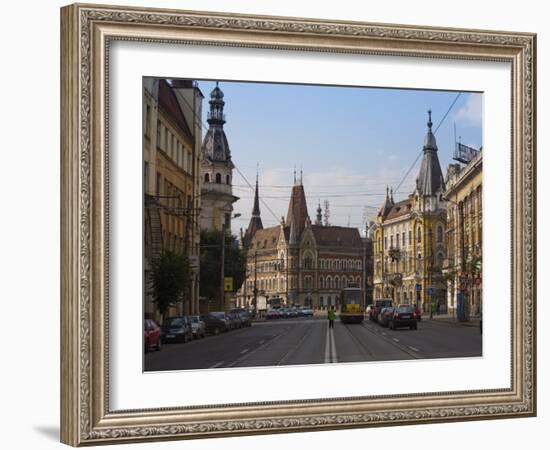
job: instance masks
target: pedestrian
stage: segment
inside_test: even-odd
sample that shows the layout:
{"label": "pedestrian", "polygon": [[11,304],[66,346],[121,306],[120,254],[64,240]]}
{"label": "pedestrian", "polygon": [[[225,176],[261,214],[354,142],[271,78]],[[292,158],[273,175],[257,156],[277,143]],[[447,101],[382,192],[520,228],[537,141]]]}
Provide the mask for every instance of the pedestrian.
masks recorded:
{"label": "pedestrian", "polygon": [[328,313],[329,328],[334,328],[334,322],[336,315],[335,311],[333,306],[330,306]]}

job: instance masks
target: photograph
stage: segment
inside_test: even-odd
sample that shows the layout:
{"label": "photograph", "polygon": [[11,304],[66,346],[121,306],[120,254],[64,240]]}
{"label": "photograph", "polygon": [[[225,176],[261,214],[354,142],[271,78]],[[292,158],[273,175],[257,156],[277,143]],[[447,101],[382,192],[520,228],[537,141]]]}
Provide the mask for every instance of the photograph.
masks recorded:
{"label": "photograph", "polygon": [[483,358],[483,119],[483,92],[219,80],[142,77],[143,227],[143,368],[145,372],[346,363],[360,363],[445,358]]}

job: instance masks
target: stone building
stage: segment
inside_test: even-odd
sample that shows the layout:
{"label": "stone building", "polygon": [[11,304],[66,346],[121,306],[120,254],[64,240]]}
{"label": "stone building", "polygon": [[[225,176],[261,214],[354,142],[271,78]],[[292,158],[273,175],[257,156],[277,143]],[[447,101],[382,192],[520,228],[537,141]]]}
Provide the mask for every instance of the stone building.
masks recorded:
{"label": "stone building", "polygon": [[446,219],[447,203],[444,198],[445,185],[438,157],[436,140],[432,130],[431,111],[429,111],[428,128],[423,147],[423,157],[414,192],[403,200],[395,202],[391,191],[387,188],[385,201],[376,218],[374,228],[374,299],[391,298],[395,304],[406,303],[417,304],[427,312],[432,305],[439,305],[442,310],[446,304],[446,289],[442,269],[446,252],[445,247]]}
{"label": "stone building", "polygon": [[233,209],[233,203],[237,201],[238,197],[234,196],[232,190],[232,179],[234,166],[231,157],[230,147],[223,127],[226,122],[224,111],[224,94],[216,82],[216,87],[211,91],[209,103],[210,107],[207,120],[209,128],[203,141],[200,165],[200,172],[202,181],[201,196],[201,207],[200,224],[202,229],[221,231],[223,227],[229,233],[231,229],[231,221]]}
{"label": "stone building", "polygon": [[465,165],[455,164],[449,165],[446,182],[447,189],[445,195],[448,201],[447,221],[448,225],[447,236],[447,245],[448,253],[444,270],[448,281],[447,300],[449,311],[461,320],[466,320],[470,317],[475,317],[480,315],[482,308],[482,161],[482,150],[468,152],[473,156],[467,160],[461,160]]}
{"label": "stone building", "polygon": [[[145,317],[158,319],[158,314],[150,294],[150,278],[154,260],[166,249],[179,253],[184,253],[189,257],[194,269],[198,266],[200,232],[197,217],[200,206],[199,151],[202,139],[201,128],[196,119],[201,113],[202,95],[196,84],[189,80],[168,80],[152,78],[143,78],[143,144],[144,236],[144,305]],[[198,271],[193,269],[191,285],[181,302],[169,314],[192,313],[198,312]]]}
{"label": "stone building", "polygon": [[250,223],[243,240],[247,253],[246,279],[238,295],[238,303],[242,306],[255,307],[254,292],[264,299],[279,297],[285,305],[306,305],[316,308],[325,308],[331,305],[337,306],[338,297],[342,289],[349,286],[364,288],[364,254],[363,245],[359,232],[356,228],[312,224],[308,212],[306,198],[303,183],[295,178],[290,197],[286,219],[282,219],[279,225],[263,229],[260,217],[258,184],[256,188],[254,207]]}

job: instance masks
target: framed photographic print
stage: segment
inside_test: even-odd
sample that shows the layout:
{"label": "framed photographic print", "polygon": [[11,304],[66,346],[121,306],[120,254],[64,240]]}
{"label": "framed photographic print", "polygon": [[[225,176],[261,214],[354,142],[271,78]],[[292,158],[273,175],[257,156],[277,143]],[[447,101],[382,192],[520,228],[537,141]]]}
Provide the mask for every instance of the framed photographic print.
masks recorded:
{"label": "framed photographic print", "polygon": [[73,446],[129,442],[534,416],[536,412],[535,279],[535,133],[536,36],[532,34],[121,7],[73,5],[61,9],[62,165],[62,343],[62,441]]}

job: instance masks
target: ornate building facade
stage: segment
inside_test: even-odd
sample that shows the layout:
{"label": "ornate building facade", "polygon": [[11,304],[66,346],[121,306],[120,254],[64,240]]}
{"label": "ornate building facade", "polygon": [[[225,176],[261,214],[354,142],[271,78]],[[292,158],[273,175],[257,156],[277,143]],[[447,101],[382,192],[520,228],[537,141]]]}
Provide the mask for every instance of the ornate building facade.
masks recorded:
{"label": "ornate building facade", "polygon": [[435,137],[432,131],[431,111],[429,111],[428,128],[423,147],[423,158],[416,182],[416,189],[405,199],[395,203],[392,192],[387,188],[385,201],[378,214],[373,228],[374,250],[374,299],[391,298],[395,304],[416,304],[427,312],[432,305],[446,305],[446,285],[442,271],[446,250],[445,240],[447,203],[444,198],[445,185],[437,153],[438,149]]}
{"label": "ornate building facade", "polygon": [[202,146],[200,169],[202,183],[201,194],[201,203],[202,209],[200,217],[201,229],[221,231],[223,227],[228,233],[231,228],[231,220],[233,209],[233,203],[237,201],[238,197],[234,196],[232,190],[232,179],[234,166],[232,162],[229,144],[223,127],[226,122],[224,111],[224,94],[216,82],[216,87],[211,91],[209,103],[210,107],[207,120],[209,127]]}
{"label": "ornate building facade", "polygon": [[448,224],[447,241],[448,253],[444,270],[447,276],[448,284],[448,295],[447,300],[449,311],[458,318],[462,320],[480,315],[482,308],[482,180],[482,154],[480,150],[466,165],[452,164],[448,169],[446,182],[447,188],[445,196],[448,200],[447,220]]}
{"label": "ornate building facade", "polygon": [[358,230],[354,228],[312,224],[308,212],[303,182],[295,180],[292,189],[286,218],[282,219],[278,226],[263,228],[260,218],[258,185],[257,184],[251,221],[243,240],[247,254],[246,278],[238,295],[238,305],[248,307],[253,307],[258,304],[258,296],[267,299],[279,296],[285,305],[306,305],[315,308],[325,308],[338,305],[338,297],[342,289],[349,286],[364,288],[364,255],[363,244]]}
{"label": "ornate building facade", "polygon": [[190,289],[184,296],[181,303],[172,308],[169,314],[194,313],[198,311],[198,263],[200,232],[196,218],[200,205],[199,151],[202,139],[201,127],[194,118],[201,115],[202,95],[196,84],[188,80],[174,80],[170,83],[165,79],[145,78],[143,84],[143,140],[144,240],[144,309],[146,318],[158,319],[158,314],[152,301],[150,290],[150,277],[154,261],[165,250],[186,254],[192,262],[193,271]]}

